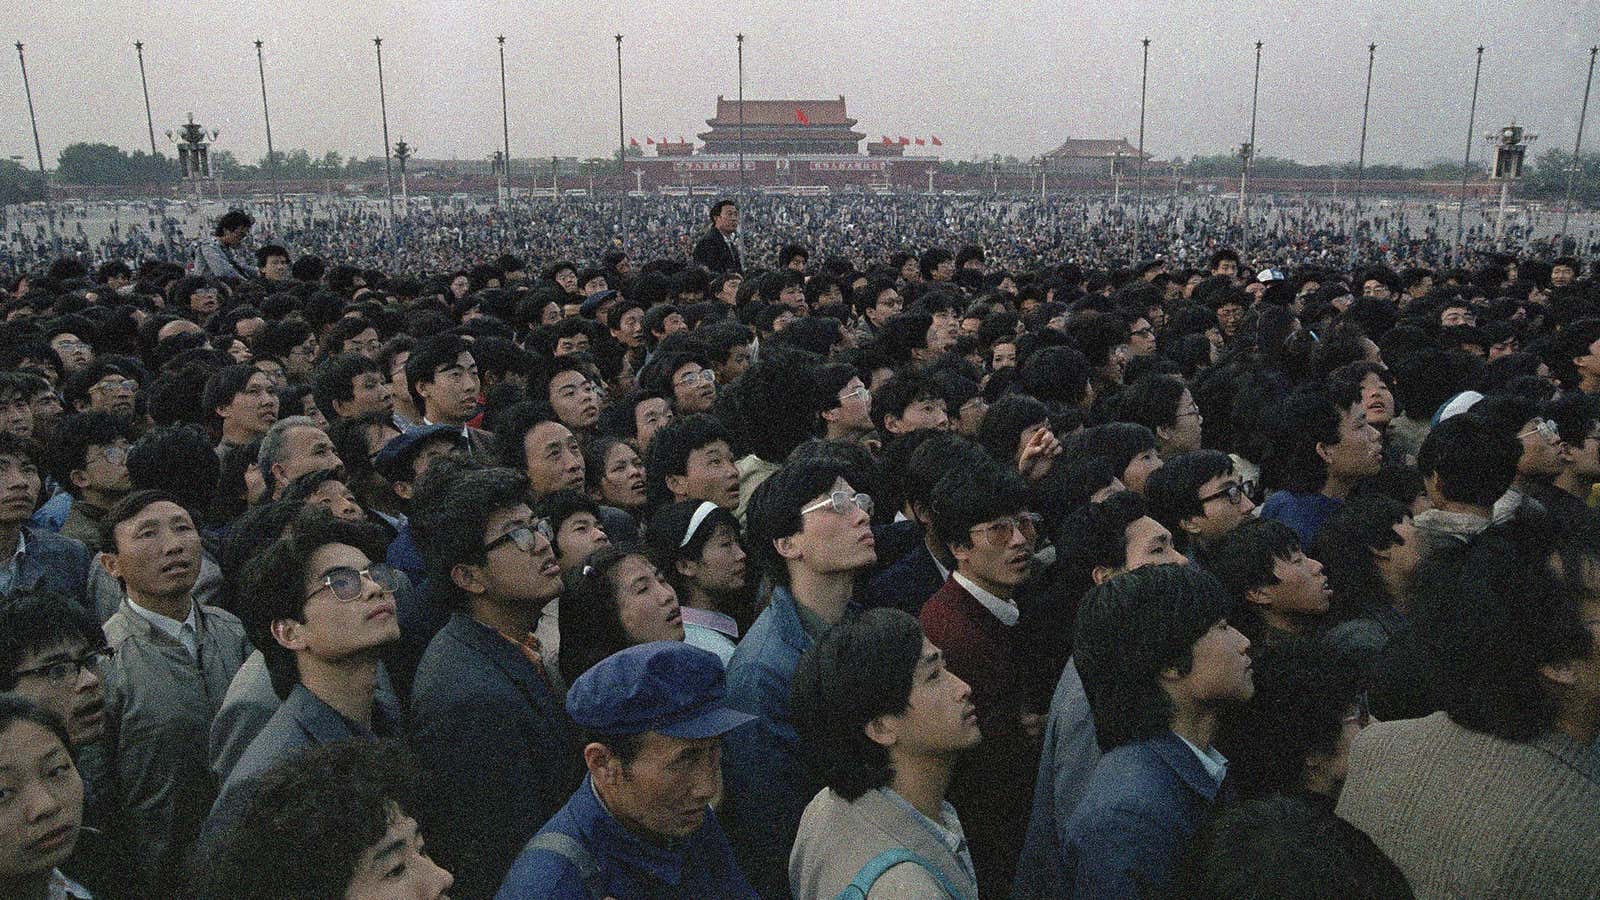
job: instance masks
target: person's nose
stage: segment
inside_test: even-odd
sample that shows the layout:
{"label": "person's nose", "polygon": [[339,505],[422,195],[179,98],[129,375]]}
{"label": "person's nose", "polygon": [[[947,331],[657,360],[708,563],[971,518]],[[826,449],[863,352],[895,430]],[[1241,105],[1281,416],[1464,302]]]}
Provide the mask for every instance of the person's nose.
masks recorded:
{"label": "person's nose", "polygon": [[423,855],[417,862],[423,868],[424,880],[430,886],[431,892],[429,896],[436,899],[444,897],[454,883],[454,879],[450,872],[440,866],[429,857]]}
{"label": "person's nose", "polygon": [[74,690],[77,694],[90,691],[100,686],[102,681],[93,664],[88,664],[80,667],[77,683]]}
{"label": "person's nose", "polygon": [[42,781],[37,781],[24,789],[23,794],[26,801],[25,813],[29,821],[33,822],[47,820],[61,811],[63,805],[59,797]]}
{"label": "person's nose", "polygon": [[1242,514],[1247,515],[1254,511],[1255,505],[1249,496],[1241,492],[1240,496],[1239,507]]}

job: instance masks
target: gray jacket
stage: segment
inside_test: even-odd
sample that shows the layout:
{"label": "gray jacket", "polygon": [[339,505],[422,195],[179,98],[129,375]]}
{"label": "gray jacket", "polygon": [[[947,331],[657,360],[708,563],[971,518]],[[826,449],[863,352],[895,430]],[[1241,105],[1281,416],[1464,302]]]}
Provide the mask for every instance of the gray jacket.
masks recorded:
{"label": "gray jacket", "polygon": [[103,627],[109,645],[116,653],[105,669],[108,739],[136,854],[144,869],[138,874],[147,896],[178,896],[184,883],[188,854],[216,794],[206,754],[208,731],[232,678],[251,649],[240,621],[227,611],[196,604],[197,661],[182,644],[141,617],[125,600]]}
{"label": "gray jacket", "polygon": [[1067,661],[1052,698],[1043,737],[1043,748],[1036,778],[1032,810],[1012,892],[1014,898],[1070,897],[1071,883],[1064,880],[1067,827],[1088,786],[1091,777],[1102,755],[1082,680],[1073,660]]}

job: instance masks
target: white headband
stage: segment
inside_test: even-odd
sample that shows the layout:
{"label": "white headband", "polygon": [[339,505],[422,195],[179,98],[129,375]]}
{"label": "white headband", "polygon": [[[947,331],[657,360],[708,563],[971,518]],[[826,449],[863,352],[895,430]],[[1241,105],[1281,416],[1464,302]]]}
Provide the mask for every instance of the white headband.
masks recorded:
{"label": "white headband", "polygon": [[716,504],[708,501],[702,501],[693,514],[686,530],[678,545],[679,549],[685,548],[708,516],[719,508]]}

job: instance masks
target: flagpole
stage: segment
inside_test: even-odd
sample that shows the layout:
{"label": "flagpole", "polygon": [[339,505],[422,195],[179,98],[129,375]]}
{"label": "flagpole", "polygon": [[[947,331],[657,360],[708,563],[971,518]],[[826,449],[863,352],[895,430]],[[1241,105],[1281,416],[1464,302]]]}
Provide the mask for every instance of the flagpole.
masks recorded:
{"label": "flagpole", "polygon": [[1568,232],[1575,175],[1578,169],[1585,121],[1597,54],[1600,53],[1600,47],[1591,47],[1589,67],[1577,130],[1575,145],[1569,167],[1564,201],[1562,226],[1556,247],[1556,255],[1565,254],[1565,242]]}
{"label": "flagpole", "polygon": [[509,148],[508,102],[507,97],[505,59],[504,54],[505,36],[500,34],[497,38],[502,99],[502,123],[504,156],[503,173],[506,183],[506,202],[508,211],[513,206],[514,188],[511,175],[511,156]]}
{"label": "flagpole", "polygon": [[1141,94],[1139,124],[1139,155],[1137,173],[1137,206],[1134,232],[1133,249],[1134,262],[1138,262],[1143,216],[1145,142],[1145,119],[1148,71],[1148,55],[1150,38],[1142,38],[1143,57],[1141,83]]}
{"label": "flagpole", "polygon": [[1350,243],[1349,264],[1353,267],[1356,261],[1359,230],[1361,225],[1361,208],[1365,150],[1368,127],[1370,96],[1376,44],[1372,42],[1369,46],[1369,63],[1367,72],[1357,169],[1354,190],[1354,206],[1355,220],[1349,237]]}
{"label": "flagpole", "polygon": [[147,118],[147,125],[152,157],[157,154],[153,128],[153,118],[151,112],[143,55],[143,41],[135,41],[134,45],[136,49],[141,78],[141,82]]}
{"label": "flagpole", "polygon": [[273,217],[275,226],[281,227],[282,192],[278,177],[278,162],[274,153],[270,123],[270,114],[264,72],[263,40],[257,39],[254,43],[258,58],[258,71],[262,96],[268,161],[274,193]]}
{"label": "flagpole", "polygon": [[42,157],[42,146],[39,135],[31,90],[31,84],[27,72],[24,54],[24,44],[20,41],[15,44],[18,55],[36,151],[36,155],[43,184],[48,225],[54,251],[58,257],[61,253],[61,242],[56,227],[53,202],[50,195],[49,176]]}
{"label": "flagpole", "polygon": [[1455,265],[1460,266],[1464,257],[1464,212],[1466,201],[1468,179],[1475,124],[1475,112],[1478,95],[1484,46],[1480,45],[1476,51],[1476,61],[1471,104],[1469,111],[1469,121],[1458,208],[1455,248]]}
{"label": "flagpole", "polygon": [[387,223],[392,233],[394,214],[391,156],[387,124],[386,105],[381,51],[382,37],[374,37],[374,42],[376,51],[377,69],[380,92],[380,108],[385,159],[387,214]]}
{"label": "flagpole", "polygon": [[746,179],[744,165],[745,135],[744,131],[745,123],[745,112],[743,104],[743,92],[744,80],[742,47],[744,39],[743,33],[738,33],[736,37],[738,60],[738,84],[739,124],[738,157],[740,193],[744,194]]}
{"label": "flagpole", "polygon": [[1240,253],[1242,257],[1248,257],[1249,225],[1250,227],[1247,197],[1247,181],[1250,162],[1255,154],[1257,109],[1262,42],[1258,40],[1255,44],[1255,69],[1250,126],[1250,138],[1242,157],[1242,166],[1240,196],[1241,242]]}

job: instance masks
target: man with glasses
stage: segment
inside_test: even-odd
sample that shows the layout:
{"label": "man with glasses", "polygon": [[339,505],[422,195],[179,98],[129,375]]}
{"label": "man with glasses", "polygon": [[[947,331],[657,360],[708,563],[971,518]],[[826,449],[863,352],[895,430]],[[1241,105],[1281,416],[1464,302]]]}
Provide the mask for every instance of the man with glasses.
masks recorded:
{"label": "man with glasses", "polygon": [[60,532],[61,536],[82,542],[92,553],[102,550],[99,525],[106,510],[133,489],[125,461],[133,435],[125,421],[108,413],[90,412],[68,417],[60,425],[50,457],[56,479],[72,497],[71,508]]}
{"label": "man with glasses", "polygon": [[822,786],[806,771],[799,754],[797,733],[789,714],[790,680],[801,655],[831,626],[843,620],[859,574],[877,561],[875,543],[870,526],[871,497],[854,489],[843,466],[820,460],[801,460],[785,465],[755,489],[748,508],[749,551],[774,584],[771,600],[738,645],[728,666],[728,705],[760,718],[727,736],[723,747],[727,797],[721,813],[744,872],[762,896],[788,896],[788,859],[805,806]]}
{"label": "man with glasses", "polygon": [[1016,593],[1031,577],[1039,517],[1026,510],[1029,486],[1018,472],[993,465],[951,471],[934,488],[931,505],[933,531],[957,563],[946,583],[923,605],[919,618],[928,640],[943,651],[948,669],[971,687],[983,738],[979,749],[956,764],[950,786],[950,799],[963,814],[981,895],[1003,896],[1008,892],[1027,825],[1034,774],[1038,764],[1043,708],[1032,705],[1042,692],[1027,688],[1051,676],[1035,670],[1034,657],[1021,648],[1016,627],[1020,614]]}
{"label": "man with glasses", "polygon": [[66,870],[72,878],[90,888],[96,897],[124,897],[129,861],[119,800],[107,761],[104,668],[111,655],[97,620],[71,600],[47,591],[24,591],[12,595],[9,602],[0,606],[0,691],[24,696],[55,714],[65,725],[84,785],[83,831]]}
{"label": "man with glasses", "polygon": [[1171,532],[1174,546],[1182,553],[1188,554],[1199,545],[1220,537],[1251,516],[1256,506],[1245,493],[1229,455],[1215,450],[1196,450],[1171,457],[1148,478],[1145,495],[1150,516]]}
{"label": "man with glasses", "polygon": [[425,559],[435,601],[451,609],[450,619],[431,640],[419,664],[412,693],[411,744],[427,777],[422,785],[418,815],[442,865],[461,876],[455,892],[462,897],[489,897],[526,841],[565,803],[584,775],[576,736],[548,672],[542,649],[533,633],[542,610],[561,593],[562,583],[546,525],[535,519],[528,503],[528,479],[517,470],[476,468],[441,459],[423,476],[410,519]]}
{"label": "man with glasses", "polygon": [[201,570],[201,536],[189,512],[171,495],[157,490],[138,490],[113,505],[101,522],[105,569],[125,588],[120,606],[103,626],[108,643],[117,653],[107,669],[107,720],[115,750],[115,767],[139,867],[129,875],[136,896],[181,896],[193,845],[216,794],[207,754],[209,730],[234,676],[251,649],[240,621],[231,613],[195,602],[192,594]]}
{"label": "man with glasses", "polygon": [[107,412],[130,419],[134,411],[134,400],[139,384],[128,370],[122,366],[103,360],[97,360],[68,378],[64,390],[69,407],[76,412],[100,411]]}
{"label": "man with glasses", "polygon": [[370,526],[341,521],[319,511],[306,511],[275,542],[246,566],[237,609],[251,642],[262,650],[276,692],[285,698],[230,771],[205,825],[207,836],[217,835],[244,814],[264,772],[308,748],[338,741],[388,739],[400,735],[396,712],[374,702],[381,648],[400,637],[394,590],[399,586],[398,573],[383,564],[383,533]]}

